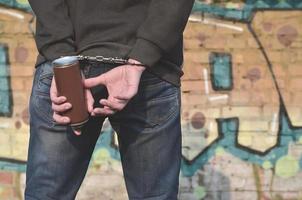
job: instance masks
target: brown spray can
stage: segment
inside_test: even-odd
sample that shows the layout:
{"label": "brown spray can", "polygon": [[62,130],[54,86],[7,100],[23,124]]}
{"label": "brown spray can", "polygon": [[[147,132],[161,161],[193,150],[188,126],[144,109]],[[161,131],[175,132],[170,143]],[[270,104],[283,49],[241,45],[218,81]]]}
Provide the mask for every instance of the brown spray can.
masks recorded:
{"label": "brown spray can", "polygon": [[56,59],[52,62],[54,74],[55,81],[57,86],[58,96],[65,96],[68,102],[72,103],[72,108],[61,114],[68,117],[69,117],[71,122],[70,123],[71,127],[75,130],[80,130],[84,125],[88,121],[89,115],[87,108],[84,90],[83,81],[83,76],[80,69],[80,65],[77,56],[67,56]]}

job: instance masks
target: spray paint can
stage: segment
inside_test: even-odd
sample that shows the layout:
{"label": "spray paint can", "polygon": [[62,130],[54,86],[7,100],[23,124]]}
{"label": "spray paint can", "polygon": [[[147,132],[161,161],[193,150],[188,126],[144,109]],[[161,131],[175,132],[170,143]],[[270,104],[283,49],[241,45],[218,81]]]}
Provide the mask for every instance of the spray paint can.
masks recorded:
{"label": "spray paint can", "polygon": [[58,96],[65,96],[68,102],[72,103],[72,108],[61,114],[70,118],[70,124],[73,130],[80,130],[84,125],[88,121],[89,115],[87,108],[84,89],[83,82],[83,74],[81,73],[80,66],[77,56],[67,56],[56,59],[52,62],[54,74],[55,81],[57,86]]}

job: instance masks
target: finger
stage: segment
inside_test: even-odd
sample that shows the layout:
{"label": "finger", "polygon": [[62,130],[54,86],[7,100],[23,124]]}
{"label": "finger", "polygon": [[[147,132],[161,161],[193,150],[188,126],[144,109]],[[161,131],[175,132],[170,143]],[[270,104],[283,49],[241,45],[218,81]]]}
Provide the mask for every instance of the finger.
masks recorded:
{"label": "finger", "polygon": [[60,105],[52,103],[52,108],[54,112],[58,112],[58,113],[67,111],[68,110],[72,108],[72,105],[69,103],[60,104]]}
{"label": "finger", "polygon": [[127,92],[127,94],[121,94],[115,95],[115,98],[121,100],[130,100],[133,96],[137,94],[137,90],[133,89],[129,89]]}
{"label": "finger", "polygon": [[74,135],[79,135],[77,136],[81,135],[81,130],[79,129],[80,130],[76,129],[72,131],[76,134]]}
{"label": "finger", "polygon": [[88,111],[90,114],[93,110],[94,99],[90,91],[91,90],[85,89],[86,104],[87,104]]}
{"label": "finger", "polygon": [[62,96],[58,97],[58,95],[56,85],[54,78],[52,80],[50,91],[50,97],[52,102],[56,104],[60,104],[65,102],[68,99],[64,96]]}
{"label": "finger", "polygon": [[112,110],[114,111],[115,110],[119,111],[123,109],[125,106],[127,102],[125,101],[118,101],[111,98],[112,99],[102,99],[100,100],[100,104],[104,105],[102,106],[106,106],[108,107]]}
{"label": "finger", "polygon": [[66,102],[67,98],[65,96],[61,96],[59,97],[51,97],[51,100],[53,103],[58,105],[63,103]]}
{"label": "finger", "polygon": [[100,75],[96,77],[87,79],[84,80],[84,85],[86,88],[90,88],[98,85],[106,85],[105,76],[104,74]]}
{"label": "finger", "polygon": [[91,115],[96,116],[107,116],[115,114],[115,111],[112,110],[107,108],[94,108],[92,113],[94,113]]}
{"label": "finger", "polygon": [[54,111],[53,117],[54,121],[55,121],[59,124],[66,124],[70,123],[70,118],[68,117],[62,116],[58,114],[55,112]]}
{"label": "finger", "polygon": [[[106,106],[104,106],[104,109],[110,109],[110,107]],[[112,111],[117,112],[115,110]],[[112,110],[112,109],[111,108],[111,110]]]}

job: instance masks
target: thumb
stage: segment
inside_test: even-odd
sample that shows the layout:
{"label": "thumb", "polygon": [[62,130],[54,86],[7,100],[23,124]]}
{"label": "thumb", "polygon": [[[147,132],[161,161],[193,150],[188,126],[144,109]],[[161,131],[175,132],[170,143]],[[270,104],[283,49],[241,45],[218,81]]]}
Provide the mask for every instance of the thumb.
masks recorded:
{"label": "thumb", "polygon": [[104,75],[100,75],[98,76],[93,78],[85,79],[84,82],[84,86],[85,88],[89,88],[99,85],[106,85],[105,77]]}

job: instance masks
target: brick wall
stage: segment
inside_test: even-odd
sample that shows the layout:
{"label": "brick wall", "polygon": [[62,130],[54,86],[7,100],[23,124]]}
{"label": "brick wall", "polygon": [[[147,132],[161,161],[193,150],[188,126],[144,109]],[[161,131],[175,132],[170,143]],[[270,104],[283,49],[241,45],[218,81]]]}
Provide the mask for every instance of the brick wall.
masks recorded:
{"label": "brick wall", "polygon": [[251,19],[239,21],[227,19],[220,19],[198,14],[192,15],[185,32],[185,57],[184,68],[185,74],[182,78],[182,104],[183,152],[185,163],[182,169],[183,174],[189,178],[182,178],[181,199],[301,199],[301,184],[299,180],[301,176],[302,147],[301,140],[301,83],[300,85],[302,67],[301,54],[302,42],[301,30],[302,18],[301,11],[284,11],[268,10],[255,12]]}
{"label": "brick wall", "polygon": [[[180,200],[197,200],[201,199],[214,200],[227,199],[231,200],[254,199],[302,199],[302,128],[301,102],[302,98],[302,16],[298,4],[286,10],[278,9],[260,10],[256,9],[247,16],[244,11],[248,12],[251,4],[228,4],[220,11],[210,4],[199,4],[194,7],[196,13],[192,15],[184,33],[184,44],[185,60],[183,68],[185,74],[182,78],[182,102],[183,160],[180,179]],[[0,200],[14,199],[23,199],[27,149],[29,136],[28,103],[37,52],[33,38],[34,20],[26,1],[2,1],[13,8],[0,6]],[[116,137],[108,122],[105,122],[102,137],[97,143],[88,173],[76,199],[109,199],[120,200],[127,199],[117,147]]]}

